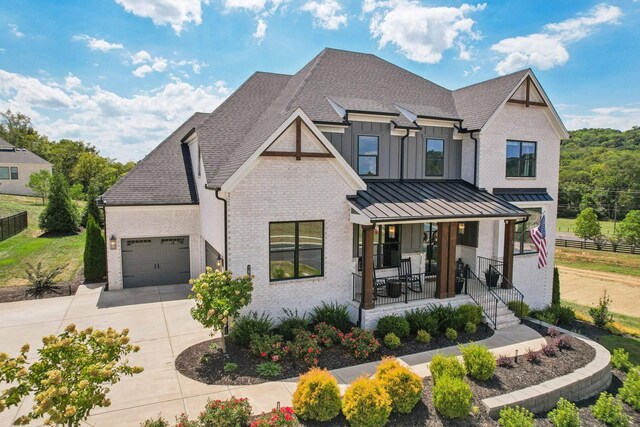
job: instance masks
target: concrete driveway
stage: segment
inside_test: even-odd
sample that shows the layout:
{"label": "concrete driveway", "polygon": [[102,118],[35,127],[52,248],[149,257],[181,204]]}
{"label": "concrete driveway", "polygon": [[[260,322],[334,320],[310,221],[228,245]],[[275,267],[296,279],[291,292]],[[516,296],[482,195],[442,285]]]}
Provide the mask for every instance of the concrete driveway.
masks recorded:
{"label": "concrete driveway", "polygon": [[[147,418],[161,414],[172,423],[177,415],[185,412],[196,415],[201,411],[209,397],[213,399],[230,397],[235,387],[207,385],[188,379],[177,372],[174,367],[175,358],[187,347],[210,338],[209,332],[191,318],[189,311],[194,302],[187,299],[190,287],[185,285],[150,287],[121,291],[103,292],[100,285],[80,286],[75,296],[0,304],[0,351],[16,356],[23,343],[31,344],[31,355],[35,355],[43,336],[60,333],[68,324],[74,323],[80,328],[91,326],[104,329],[110,326],[119,330],[129,328],[132,342],[140,345],[141,351],[130,356],[131,363],[145,367],[144,372],[133,377],[126,377],[113,387],[110,395],[113,404],[107,408],[99,408],[93,411],[88,423],[95,426],[137,426]],[[235,394],[250,398],[255,412],[269,411],[278,400],[291,401],[291,391],[283,382],[268,385],[269,390],[253,390]],[[0,426],[10,426],[15,418],[30,412],[31,400],[24,402],[21,407],[16,407],[0,412]]]}

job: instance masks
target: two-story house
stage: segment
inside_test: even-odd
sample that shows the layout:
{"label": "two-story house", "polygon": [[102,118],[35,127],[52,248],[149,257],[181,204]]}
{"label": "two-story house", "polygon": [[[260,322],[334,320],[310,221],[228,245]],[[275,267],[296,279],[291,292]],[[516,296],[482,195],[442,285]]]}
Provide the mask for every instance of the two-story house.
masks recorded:
{"label": "two-story house", "polygon": [[554,242],[557,202],[560,140],[569,136],[531,69],[451,91],[370,54],[326,49],[294,75],[257,72],[211,114],[197,112],[100,198],[106,217],[108,288],[112,290],[141,286],[185,283],[209,266],[255,275],[253,300],[248,309],[280,316],[283,308],[297,308],[300,314],[323,302],[349,303],[354,321],[372,328],[380,315],[427,304],[474,302],[483,306],[489,320],[499,326],[516,320],[504,304],[522,298],[536,308],[551,302],[553,245],[548,246],[547,267],[538,269],[538,254],[526,231],[546,216],[547,241]]}

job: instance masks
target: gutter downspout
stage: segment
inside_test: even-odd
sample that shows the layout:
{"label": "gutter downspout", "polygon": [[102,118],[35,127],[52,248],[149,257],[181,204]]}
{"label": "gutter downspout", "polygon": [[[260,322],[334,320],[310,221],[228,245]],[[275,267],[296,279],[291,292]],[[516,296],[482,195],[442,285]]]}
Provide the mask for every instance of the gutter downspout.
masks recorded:
{"label": "gutter downspout", "polygon": [[470,131],[469,135],[470,135],[471,140],[472,138],[474,142],[474,169],[473,184],[476,188],[477,186],[477,180],[478,158],[478,142],[477,138],[473,134],[474,131]]}
{"label": "gutter downspout", "polygon": [[406,135],[402,136],[400,140],[400,181],[404,181],[404,143],[405,139],[409,136],[410,132],[410,128],[406,130]]}
{"label": "gutter downspout", "polygon": [[224,239],[225,243],[224,252],[224,266],[226,272],[229,264],[228,254],[227,256],[228,250],[228,229],[227,200],[219,196],[220,188],[215,188],[211,187],[207,184],[205,184],[205,189],[211,190],[215,190],[215,197],[219,200],[223,202],[224,208]]}
{"label": "gutter downspout", "polygon": [[104,222],[104,226],[105,256],[106,278],[105,288],[104,286],[104,291],[109,291],[109,279],[108,256],[108,250],[110,250],[107,232],[107,223],[106,206],[101,196],[96,202],[102,209]]}

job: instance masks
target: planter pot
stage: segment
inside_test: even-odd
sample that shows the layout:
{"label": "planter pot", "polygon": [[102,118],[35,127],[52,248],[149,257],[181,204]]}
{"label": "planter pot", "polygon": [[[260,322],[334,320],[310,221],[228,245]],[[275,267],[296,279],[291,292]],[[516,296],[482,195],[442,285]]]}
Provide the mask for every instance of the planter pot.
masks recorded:
{"label": "planter pot", "polygon": [[499,279],[499,275],[494,273],[485,272],[485,277],[487,286],[491,288],[497,287],[498,279]]}
{"label": "planter pot", "polygon": [[464,284],[464,279],[456,279],[455,288],[455,293],[457,294],[461,294],[463,290]]}
{"label": "planter pot", "polygon": [[391,298],[399,298],[402,294],[402,281],[400,280],[393,280],[393,279],[387,281],[387,295]]}

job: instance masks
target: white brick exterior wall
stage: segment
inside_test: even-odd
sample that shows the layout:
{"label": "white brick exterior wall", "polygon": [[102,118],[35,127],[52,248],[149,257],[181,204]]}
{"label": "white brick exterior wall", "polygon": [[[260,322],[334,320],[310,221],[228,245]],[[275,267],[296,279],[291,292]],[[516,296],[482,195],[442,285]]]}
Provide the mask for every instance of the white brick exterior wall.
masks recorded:
{"label": "white brick exterior wall", "polygon": [[106,207],[106,235],[108,240],[112,235],[116,236],[118,242],[116,250],[110,250],[107,246],[107,259],[109,286],[110,291],[123,289],[121,248],[122,239],[131,238],[174,236],[189,235],[191,276],[200,269],[201,251],[197,204],[168,206],[116,206]]}
{"label": "white brick exterior wall", "polygon": [[9,194],[16,195],[33,196],[33,191],[27,186],[31,174],[44,169],[51,172],[52,168],[50,164],[44,164],[40,163],[36,164],[26,163],[0,163],[0,167],[18,167],[18,180],[9,179],[5,180],[0,180],[0,194]]}

